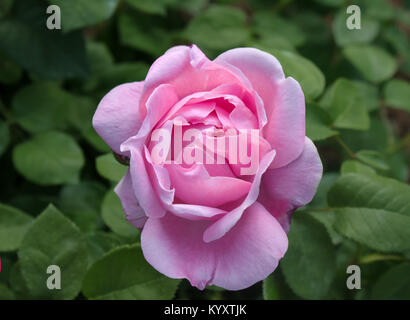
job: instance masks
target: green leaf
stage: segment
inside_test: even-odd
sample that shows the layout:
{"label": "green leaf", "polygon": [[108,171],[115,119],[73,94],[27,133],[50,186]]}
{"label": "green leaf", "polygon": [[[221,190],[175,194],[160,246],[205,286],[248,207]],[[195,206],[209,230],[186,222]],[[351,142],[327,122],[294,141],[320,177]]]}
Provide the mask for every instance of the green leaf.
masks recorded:
{"label": "green leaf", "polygon": [[351,174],[343,174],[330,189],[328,195],[328,201],[330,206],[341,207],[364,207],[378,209],[383,209],[389,211],[395,212],[410,216],[410,187],[407,185],[396,180],[376,175]]}
{"label": "green leaf", "polygon": [[6,57],[0,51],[0,83],[7,85],[15,84],[16,83],[20,80],[22,75],[22,71],[20,67],[15,63],[11,60]]}
{"label": "green leaf", "polygon": [[164,15],[166,12],[166,5],[167,1],[161,0],[151,1],[153,0],[126,0],[127,3],[132,7],[143,12],[150,14],[155,14]]}
{"label": "green leaf", "polygon": [[341,174],[354,173],[371,174],[375,174],[376,172],[375,170],[368,166],[363,164],[358,161],[354,160],[347,160],[342,163],[341,170]]}
{"label": "green leaf", "polygon": [[333,225],[335,221],[336,217],[335,216],[335,212],[334,212],[330,210],[325,210],[319,211],[320,209],[316,211],[313,208],[312,211],[308,211],[307,214],[311,215],[314,219],[321,223],[326,229],[331,240],[334,245],[336,245],[340,244],[343,240],[343,238],[334,230]]}
{"label": "green leaf", "polygon": [[370,115],[370,128],[365,131],[360,131],[344,130],[340,132],[340,136],[342,140],[353,152],[357,152],[363,149],[370,149],[379,151],[383,153],[385,152],[389,145],[389,131],[387,130],[385,122],[381,120],[377,114],[372,114],[374,115]]}
{"label": "green leaf", "polygon": [[27,131],[34,133],[56,129],[61,129],[65,128],[67,115],[72,99],[71,95],[63,90],[53,83],[40,83],[31,84],[19,90],[13,98],[12,107],[13,116],[19,124]]}
{"label": "green leaf", "polygon": [[13,292],[8,288],[6,284],[2,283],[0,283],[0,300],[14,300],[15,298],[15,296]]}
{"label": "green leaf", "polygon": [[279,290],[277,283],[276,284],[276,279],[272,273],[271,275],[266,278],[263,282],[263,296],[264,300],[278,300],[280,299]]}
{"label": "green leaf", "polygon": [[392,77],[397,69],[397,64],[394,58],[387,52],[383,49],[379,47],[367,45],[368,46],[349,46],[344,48],[343,53],[346,58],[356,67],[367,80],[376,83],[382,82]]}
{"label": "green leaf", "polygon": [[361,25],[360,29],[353,29],[351,30],[347,28],[346,21],[350,15],[346,13],[346,10],[344,9],[337,14],[334,19],[332,27],[335,40],[338,46],[343,47],[354,44],[366,44],[372,42],[376,37],[379,31],[380,27],[379,22],[362,14],[361,18]]}
{"label": "green leaf", "polygon": [[166,0],[170,7],[180,11],[190,13],[191,15],[195,15],[197,14],[205,8],[208,4],[208,0]]}
{"label": "green leaf", "polygon": [[98,173],[103,177],[109,180],[114,182],[118,182],[125,174],[128,168],[116,161],[112,153],[108,153],[97,157],[96,160],[96,168]]}
{"label": "green leaf", "polygon": [[250,34],[249,30],[245,27],[246,19],[245,13],[240,9],[228,6],[218,5],[210,5],[206,10],[193,18],[183,33],[184,36],[193,43],[197,43],[201,47],[203,46],[210,49],[223,50],[243,45],[249,38]]}
{"label": "green leaf", "polygon": [[7,205],[0,204],[0,252],[17,250],[20,246],[22,240],[28,228],[31,224],[33,220],[32,217],[17,209]]}
{"label": "green leaf", "polygon": [[381,153],[376,151],[370,150],[362,150],[356,153],[356,157],[361,161],[370,166],[376,169],[384,171],[389,170],[389,166]]}
{"label": "green leaf", "polygon": [[326,101],[322,103],[324,107],[328,112],[332,119],[332,125],[337,128],[360,130],[367,130],[370,125],[370,120],[363,100],[355,84],[348,80],[340,77],[332,86],[327,94]]}
{"label": "green leaf", "polygon": [[116,86],[127,82],[131,82],[144,80],[149,69],[149,65],[145,63],[141,62],[133,62],[129,63],[127,62],[125,63],[120,63],[110,66],[101,72],[98,77],[98,87],[99,91],[104,95],[109,91]]}
{"label": "green leaf", "polygon": [[300,84],[304,92],[308,97],[312,99],[316,98],[323,92],[325,85],[325,78],[323,74],[320,70],[314,63],[307,59],[295,53],[287,51],[277,50],[271,50],[270,53],[274,55],[278,59],[282,66],[286,76],[290,76],[296,79]]}
{"label": "green leaf", "polygon": [[[36,299],[74,299],[81,290],[82,281],[87,269],[87,249],[85,241],[81,233],[76,226],[60,213],[57,209],[50,205],[44,212],[37,217],[35,221],[28,230],[24,238],[20,249],[18,253],[22,274],[31,293]],[[49,290],[46,285],[46,281],[50,275],[46,272],[49,265],[56,265],[60,267],[61,273],[61,290]]]}
{"label": "green leaf", "polygon": [[0,4],[0,18],[7,15],[9,12],[13,4],[13,1],[15,0],[3,0]]}
{"label": "green leaf", "polygon": [[146,299],[171,299],[174,295],[179,282],[178,280],[169,279],[152,268],[145,260],[139,245],[125,246],[113,250],[106,254],[94,264],[90,268],[84,280],[83,287],[83,294],[90,299],[102,299],[106,300],[117,299],[125,300]]}
{"label": "green leaf", "polygon": [[17,63],[29,71],[34,73],[40,77],[54,79],[59,79],[86,76],[88,71],[85,48],[83,37],[81,32],[73,32],[68,34],[64,34],[59,30],[48,30],[45,25],[46,21],[46,3],[40,0],[32,0],[30,1],[16,1],[11,13],[4,19],[0,21],[0,50],[6,54]]}
{"label": "green leaf", "polygon": [[27,299],[34,298],[30,296],[30,293],[25,280],[21,272],[21,265],[19,261],[17,261],[13,266],[10,273],[10,278],[9,280],[10,286],[13,291],[18,299]]}
{"label": "green leaf", "polygon": [[292,23],[272,12],[268,11],[256,11],[253,15],[253,23],[252,28],[255,33],[262,37],[269,36],[277,30],[280,30],[279,36],[288,41],[291,45],[296,46],[300,46],[307,40],[303,32],[296,24]]}
{"label": "green leaf", "polygon": [[84,82],[83,89],[87,92],[95,89],[98,85],[98,79],[99,75],[114,64],[114,59],[107,46],[102,42],[88,41],[86,46],[87,54],[87,59],[90,66],[90,74],[88,78]]}
{"label": "green leaf", "polygon": [[86,181],[75,185],[67,185],[63,187],[60,193],[59,206],[63,213],[71,219],[82,231],[87,232],[93,231],[103,226],[100,216],[100,210],[101,204],[105,191],[105,187],[98,183],[90,181]]}
{"label": "green leaf", "polygon": [[357,81],[352,81],[357,88],[360,96],[361,96],[367,109],[369,112],[375,110],[379,109],[380,104],[379,103],[378,90],[377,86],[368,83],[363,81],[359,81],[355,80]]}
{"label": "green leaf", "polygon": [[89,267],[93,264],[101,257],[107,252],[125,243],[113,233],[103,232],[102,231],[86,235],[86,238],[88,250],[88,255]]}
{"label": "green leaf", "polygon": [[373,249],[384,252],[404,252],[410,250],[410,217],[397,213],[385,210],[364,208],[340,208],[336,210],[336,219],[334,223],[334,228],[341,234],[351,239],[367,246]]}
{"label": "green leaf", "polygon": [[389,1],[381,0],[360,0],[359,4],[364,5],[364,9],[362,10],[364,11],[370,16],[382,21],[393,19],[395,15],[395,9],[393,5]]}
{"label": "green leaf", "polygon": [[116,194],[111,189],[105,196],[102,205],[102,218],[106,225],[117,234],[128,237],[136,237],[138,233],[138,229],[130,224],[126,219],[126,215],[122,207],[120,200]]}
{"label": "green leaf", "polygon": [[64,0],[47,0],[50,4],[59,6],[61,10],[61,23],[62,29],[66,34],[70,31],[99,23],[111,17],[116,9],[119,0],[72,0],[68,1]]}
{"label": "green leaf", "polygon": [[142,17],[135,16],[127,13],[119,15],[119,23],[118,25],[121,44],[150,54],[156,57],[164,53],[170,45],[169,34],[157,26],[152,24],[152,21],[147,21],[148,16]]}
{"label": "green leaf", "polygon": [[6,122],[0,119],[0,156],[4,153],[8,146],[10,142],[10,134],[8,126]]}
{"label": "green leaf", "polygon": [[257,48],[263,51],[269,52],[274,49],[284,50],[291,51],[295,51],[295,49],[293,45],[284,37],[283,37],[279,34],[266,34],[256,39],[252,39],[248,42],[246,46],[251,47]]}
{"label": "green leaf", "polygon": [[333,7],[339,7],[343,5],[344,4],[344,0],[314,0],[315,2],[326,6]]}
{"label": "green leaf", "polygon": [[41,133],[22,143],[17,145],[13,150],[13,162],[18,172],[27,179],[35,183],[42,185],[56,185],[66,183],[76,183],[79,178],[80,171],[84,164],[84,157],[82,151],[73,138],[66,134],[55,131],[49,131],[51,132]]}
{"label": "green leaf", "polygon": [[70,95],[70,104],[66,106],[69,107],[70,111],[67,116],[67,122],[81,134],[87,142],[98,150],[98,151],[105,152],[109,151],[110,149],[102,139],[101,139],[92,126],[92,118],[97,106],[97,102],[93,99],[89,97],[76,95]]}
{"label": "green leaf", "polygon": [[327,293],[335,275],[336,261],[335,251],[328,234],[322,225],[311,217],[302,213],[295,213],[293,217],[288,235],[289,239],[289,248],[281,263],[281,267],[286,280],[294,292],[301,297],[307,299],[317,299],[324,298]]}
{"label": "green leaf", "polygon": [[338,132],[329,128],[330,124],[330,118],[326,111],[314,104],[309,104],[306,109],[306,135],[314,141],[321,140],[325,139],[338,134]]}
{"label": "green leaf", "polygon": [[323,174],[322,178],[316,191],[316,193],[311,203],[308,204],[309,208],[324,208],[328,207],[327,199],[327,195],[328,191],[333,184],[337,179],[339,177],[339,173],[333,172],[327,172]]}
{"label": "green leaf", "polygon": [[391,300],[410,300],[410,262],[406,262],[395,266],[391,268],[378,279],[373,288],[371,297],[372,299]]}
{"label": "green leaf", "polygon": [[386,83],[384,87],[384,96],[385,102],[388,106],[404,110],[410,112],[410,84],[409,82],[397,79],[393,79]]}

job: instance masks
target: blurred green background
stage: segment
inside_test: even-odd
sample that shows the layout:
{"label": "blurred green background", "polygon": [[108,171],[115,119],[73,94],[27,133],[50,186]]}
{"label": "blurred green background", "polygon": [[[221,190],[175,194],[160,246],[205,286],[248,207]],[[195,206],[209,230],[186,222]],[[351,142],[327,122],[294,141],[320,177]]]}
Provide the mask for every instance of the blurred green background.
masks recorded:
{"label": "blurred green background", "polygon": [[[238,0],[0,0],[0,255],[2,266],[0,277],[0,299],[171,299],[410,299],[410,189],[409,185],[410,117],[409,1],[365,0],[356,1],[332,0],[296,1]],[[127,169],[115,161],[109,149],[92,129],[91,120],[99,100],[113,87],[124,82],[143,80],[151,63],[171,45],[195,43],[212,59],[227,49],[243,46],[257,47],[275,55],[283,65],[285,73],[301,82],[307,101],[307,135],[316,143],[324,165],[324,176],[313,202],[295,213],[289,234],[290,248],[277,271],[263,282],[243,291],[229,292],[213,286],[201,292],[191,287],[188,282],[168,279],[153,270],[144,260],[139,245],[139,232],[126,222],[118,199],[111,190]],[[361,8],[361,30],[346,29],[346,8],[352,2]],[[53,264],[60,265],[62,274],[62,290],[48,290],[46,268]],[[51,3],[61,7],[62,30],[48,30],[46,9]],[[348,290],[346,269],[351,263],[361,267],[361,290]]]}

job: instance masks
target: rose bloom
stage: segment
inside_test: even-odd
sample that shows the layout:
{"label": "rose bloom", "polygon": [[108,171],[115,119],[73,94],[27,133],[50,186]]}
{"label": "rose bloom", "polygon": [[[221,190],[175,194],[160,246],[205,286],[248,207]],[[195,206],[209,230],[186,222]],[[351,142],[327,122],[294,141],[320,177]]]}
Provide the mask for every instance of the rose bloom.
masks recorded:
{"label": "rose bloom", "polygon": [[[230,290],[244,289],[265,278],[274,271],[288,247],[287,234],[292,211],[311,201],[322,175],[322,165],[314,144],[305,135],[305,98],[299,83],[291,77],[286,78],[278,60],[270,54],[254,48],[240,48],[229,50],[211,61],[195,46],[174,46],[153,63],[144,81],[122,84],[113,89],[101,100],[93,119],[93,126],[114,152],[129,159],[129,169],[115,189],[130,223],[141,230],[141,245],[145,258],[155,269],[171,278],[187,278],[192,285],[202,290],[208,285],[215,285]],[[255,148],[258,152],[257,164],[230,160],[227,150],[207,147],[204,153],[209,156],[224,157],[226,161],[188,163],[180,158],[186,148],[194,152],[201,149],[201,144],[193,144],[183,138],[183,150],[175,149],[177,130],[184,132],[193,128],[214,142],[231,137],[238,137],[241,130],[251,130],[258,132],[258,140],[247,139],[241,153],[250,154]],[[169,133],[170,139],[158,138],[158,130]],[[159,144],[166,148],[154,156],[154,149]],[[252,166],[256,169],[245,173],[240,170]],[[171,161],[161,161],[161,154]]]}

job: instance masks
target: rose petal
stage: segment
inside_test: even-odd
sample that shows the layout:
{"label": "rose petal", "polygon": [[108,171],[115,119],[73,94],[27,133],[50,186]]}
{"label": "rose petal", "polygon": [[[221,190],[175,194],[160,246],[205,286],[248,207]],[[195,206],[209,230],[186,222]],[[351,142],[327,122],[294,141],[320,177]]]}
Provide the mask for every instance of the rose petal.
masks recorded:
{"label": "rose petal", "polygon": [[243,212],[257,200],[259,193],[259,189],[261,181],[262,176],[274,159],[276,151],[272,150],[265,155],[260,162],[259,166],[253,180],[252,185],[249,192],[247,196],[241,204],[233,210],[215,222],[211,225],[204,231],[203,238],[205,242],[211,242],[216,240],[222,237],[230,230],[234,227],[237,222],[242,218]]}
{"label": "rose petal", "polygon": [[230,290],[238,290],[248,287],[265,278],[274,271],[287,249],[288,244],[286,235],[280,225],[275,219],[262,205],[256,203],[245,211],[241,220],[222,238],[211,243],[204,243],[201,235],[210,222],[203,221],[188,221],[169,214],[160,219],[148,219],[142,232],[141,239],[142,250],[147,261],[160,272],[171,278],[187,278],[192,285],[202,290],[207,285],[215,285]]}
{"label": "rose petal", "polygon": [[128,153],[120,151],[120,145],[126,140],[137,133],[140,128],[143,119],[138,104],[144,83],[142,82],[133,82],[120,85],[116,87],[106,94],[99,104],[92,121],[95,130],[110,147],[114,151],[119,154],[125,155]]}
{"label": "rose petal", "polygon": [[305,105],[303,92],[297,82],[292,78],[285,78],[282,68],[278,60],[273,56],[260,50],[253,48],[236,48],[228,51],[217,57],[214,61],[218,63],[228,63],[241,70],[248,79],[263,101],[268,121],[264,129],[265,137],[271,145],[277,152],[275,160],[272,164],[272,168],[282,167],[297,158],[303,149],[303,141],[305,134]]}
{"label": "rose petal", "polygon": [[264,129],[264,135],[266,139],[277,152],[277,156],[271,166],[271,168],[278,168],[286,165],[297,158],[301,153],[304,147],[305,129],[305,102],[303,92],[298,82],[290,77],[277,84],[276,93],[273,101],[274,106],[267,115],[268,122]]}
{"label": "rose petal", "polygon": [[310,139],[306,137],[302,154],[297,159],[286,166],[276,169],[271,169],[266,171],[262,179],[260,195],[258,199],[279,221],[286,223],[288,219],[282,215],[291,212],[297,208],[305,205],[311,201],[315,193],[321,178],[323,169],[321,161],[316,148]]}
{"label": "rose petal", "polygon": [[239,199],[243,197],[248,193],[252,183],[237,178],[220,176],[214,177],[210,176],[204,166],[205,165],[197,164],[188,169],[178,165],[173,164],[168,166],[167,166],[173,188],[175,189],[175,196],[184,202],[188,204],[216,207]]}
{"label": "rose petal", "polygon": [[120,199],[124,212],[125,210],[127,220],[133,225],[141,230],[147,219],[147,218],[142,208],[139,206],[133,190],[130,171],[128,169],[126,173],[117,185],[114,190]]}

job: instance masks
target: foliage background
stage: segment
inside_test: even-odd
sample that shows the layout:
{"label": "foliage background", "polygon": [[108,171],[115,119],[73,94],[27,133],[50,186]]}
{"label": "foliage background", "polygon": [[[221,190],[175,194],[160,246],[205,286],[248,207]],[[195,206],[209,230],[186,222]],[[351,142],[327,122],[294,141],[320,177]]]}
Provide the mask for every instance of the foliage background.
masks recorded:
{"label": "foliage background", "polygon": [[[254,0],[2,0],[0,5],[0,253],[2,268],[0,275],[0,299],[80,299],[91,298],[120,299],[300,299],[410,299],[410,193],[408,168],[410,144],[410,98],[409,1],[360,0],[353,2],[361,7],[363,29],[350,31],[345,27],[347,0],[278,1]],[[125,171],[91,127],[91,119],[100,98],[117,84],[144,79],[150,64],[171,45],[196,43],[211,59],[228,49],[240,46],[254,46],[270,52],[281,61],[286,74],[294,77],[301,83],[307,99],[307,134],[317,144],[324,166],[324,176],[313,202],[295,213],[289,234],[290,248],[277,271],[263,282],[246,290],[231,292],[212,287],[200,292],[184,281],[170,280],[159,274],[145,262],[138,244],[139,233],[126,222],[120,204],[112,189]],[[46,267],[54,263],[62,268],[62,290],[46,290]],[[46,29],[46,9],[49,4],[58,4],[62,11],[62,31]],[[350,263],[361,266],[362,290],[346,290],[346,268]]]}

